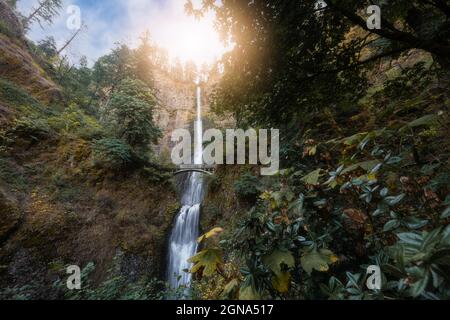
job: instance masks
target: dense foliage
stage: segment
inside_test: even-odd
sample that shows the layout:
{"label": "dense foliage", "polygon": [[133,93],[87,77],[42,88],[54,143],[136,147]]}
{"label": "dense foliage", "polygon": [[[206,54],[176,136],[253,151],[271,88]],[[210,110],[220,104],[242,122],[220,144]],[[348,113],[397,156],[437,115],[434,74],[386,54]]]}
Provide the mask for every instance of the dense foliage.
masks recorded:
{"label": "dense foliage", "polygon": [[[450,159],[449,72],[449,2],[437,0],[353,1],[223,0],[219,3],[207,0],[200,9],[187,2],[187,10],[200,16],[207,10],[214,10],[224,41],[233,43],[233,49],[222,58],[223,72],[213,96],[213,111],[224,118],[234,117],[238,127],[279,128],[281,132],[281,170],[277,176],[263,178],[246,166],[235,180],[233,165],[220,168],[225,175],[212,178],[208,196],[218,201],[209,231],[198,239],[201,250],[190,259],[195,280],[190,291],[192,298],[218,299],[450,299]],[[193,64],[170,63],[166,52],[153,44],[145,33],[136,49],[120,44],[90,67],[84,57],[76,65],[62,55],[53,38],[20,44],[46,76],[57,84],[55,98],[45,103],[19,85],[22,79],[0,79],[0,205],[10,220],[0,228],[2,242],[17,231],[17,247],[34,248],[40,260],[29,260],[31,267],[41,266],[57,279],[51,291],[52,298],[83,299],[162,299],[167,296],[186,297],[185,286],[170,294],[163,281],[147,277],[130,280],[117,261],[102,278],[94,274],[104,260],[123,257],[118,253],[155,250],[178,207],[166,217],[159,206],[165,195],[154,194],[149,182],[158,182],[168,194],[167,176],[151,159],[151,145],[156,143],[161,133],[154,120],[156,102],[153,70],[191,83],[199,72]],[[98,258],[99,266],[89,261],[103,249],[89,244],[82,273],[85,286],[81,291],[65,291],[65,262],[50,258],[52,253],[67,250],[62,243],[80,243],[85,235],[111,250]],[[0,290],[0,298],[25,299],[39,297],[46,286],[39,278],[24,286],[16,285]],[[39,1],[40,5],[25,21],[51,23],[62,1]],[[382,29],[369,30],[366,25],[366,7],[371,4],[381,5]],[[367,286],[369,266],[381,268],[381,289],[371,289]],[[25,210],[8,199],[10,192],[27,205]],[[18,248],[9,247],[11,254],[0,257],[8,262]],[[11,33],[0,25],[1,36],[11,37]],[[9,192],[3,194],[3,183]]]}
{"label": "dense foliage", "polygon": [[[381,6],[383,29],[367,30],[364,11],[372,1],[324,1],[327,6],[318,6],[316,1],[229,1],[216,7],[208,0],[199,11],[188,3],[188,9],[199,15],[206,9],[214,9],[224,38],[235,42],[234,49],[223,59],[224,75],[215,93],[214,108],[218,114],[232,114],[240,126],[275,127],[281,130],[281,159],[283,169],[278,176],[256,182],[250,173],[244,173],[235,185],[236,196],[257,192],[258,198],[240,208],[239,217],[214,222],[226,230],[198,240],[206,243],[205,249],[194,259],[204,267],[190,270],[200,275],[195,287],[202,290],[205,298],[360,299],[448,299],[450,294],[449,170],[448,57],[448,5],[441,1],[406,1],[374,2]],[[379,266],[383,283],[380,290],[369,289],[366,282],[369,277],[368,266]]]}

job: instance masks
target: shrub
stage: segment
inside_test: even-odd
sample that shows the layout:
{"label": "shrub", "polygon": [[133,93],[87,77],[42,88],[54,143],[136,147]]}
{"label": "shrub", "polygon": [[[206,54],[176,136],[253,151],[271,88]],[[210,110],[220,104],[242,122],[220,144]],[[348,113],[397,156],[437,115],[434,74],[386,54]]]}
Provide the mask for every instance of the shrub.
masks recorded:
{"label": "shrub", "polygon": [[0,99],[6,102],[15,107],[19,107],[25,105],[36,107],[41,107],[38,101],[25,91],[17,86],[5,80],[0,79]]}
{"label": "shrub", "polygon": [[94,164],[103,168],[108,169],[115,170],[119,170],[129,166],[135,162],[136,158],[130,145],[126,144],[121,140],[114,138],[105,138],[96,141],[93,147],[94,155]]}
{"label": "shrub", "polygon": [[48,120],[49,125],[56,130],[63,133],[67,134],[71,133],[88,140],[102,137],[104,134],[103,129],[96,120],[92,117],[85,114],[82,110],[78,109],[76,105],[72,105],[61,113],[50,117]]}
{"label": "shrub", "polygon": [[156,104],[156,99],[148,88],[141,81],[137,80],[125,79],[121,83],[117,91],[112,96],[104,112],[104,120],[106,124],[118,138],[122,139],[134,148],[143,150],[147,150],[150,142],[155,143],[160,135],[160,131],[153,122],[153,109]]}
{"label": "shrub", "polygon": [[17,138],[21,138],[30,139],[36,141],[42,140],[50,137],[53,133],[51,129],[46,120],[38,117],[30,117],[26,116],[21,118],[14,121],[11,128],[6,132],[6,137],[10,139],[11,142],[14,142]]}
{"label": "shrub", "polygon": [[241,176],[239,180],[234,183],[234,189],[238,196],[245,199],[253,199],[257,197],[257,196],[261,191],[261,185],[257,177],[254,176],[250,173],[246,173]]}

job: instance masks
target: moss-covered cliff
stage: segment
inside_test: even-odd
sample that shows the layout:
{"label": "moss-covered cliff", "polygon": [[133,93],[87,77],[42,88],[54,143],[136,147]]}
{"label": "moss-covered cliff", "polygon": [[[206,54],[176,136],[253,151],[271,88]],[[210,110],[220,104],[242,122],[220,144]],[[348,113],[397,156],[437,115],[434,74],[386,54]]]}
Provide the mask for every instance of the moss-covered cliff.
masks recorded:
{"label": "moss-covered cliff", "polygon": [[[127,162],[107,162],[115,148],[105,153],[98,141],[108,139],[108,133],[99,121],[68,101],[61,90],[44,70],[30,51],[19,22],[10,9],[1,2],[0,58],[0,289],[1,298],[57,298],[69,293],[63,287],[54,284],[65,281],[67,265],[77,265],[84,269],[91,290],[82,297],[97,298],[113,298],[104,288],[113,282],[114,298],[124,297],[131,293],[135,295],[128,298],[144,298],[159,284],[148,279],[164,277],[166,236],[178,207],[177,197],[169,174],[157,164],[144,161],[125,149],[118,150]],[[139,285],[139,289],[128,289]]]}

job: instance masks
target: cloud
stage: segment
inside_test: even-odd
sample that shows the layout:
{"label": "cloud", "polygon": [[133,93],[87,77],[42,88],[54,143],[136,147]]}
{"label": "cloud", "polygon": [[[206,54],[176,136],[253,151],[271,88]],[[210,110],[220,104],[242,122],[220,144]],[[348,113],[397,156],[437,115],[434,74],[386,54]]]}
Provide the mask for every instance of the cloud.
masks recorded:
{"label": "cloud", "polygon": [[[178,57],[183,61],[194,59],[197,63],[206,62],[211,63],[223,53],[224,49],[213,27],[214,18],[211,13],[199,21],[185,14],[184,9],[185,0],[99,0],[95,1],[81,0],[63,0],[63,10],[51,26],[47,26],[43,29],[35,22],[28,34],[29,38],[35,41],[41,40],[47,36],[53,36],[60,47],[70,38],[73,32],[66,27],[66,21],[68,17],[66,10],[69,5],[77,5],[81,8],[82,19],[87,26],[87,30],[83,32],[65,52],[75,61],[85,54],[91,64],[99,57],[107,53],[119,42],[134,46],[138,43],[139,36],[148,29],[151,34],[152,40],[160,46],[167,48],[172,58]],[[19,11],[26,15],[31,11],[33,6],[37,5],[37,0],[21,0],[18,4]]]}

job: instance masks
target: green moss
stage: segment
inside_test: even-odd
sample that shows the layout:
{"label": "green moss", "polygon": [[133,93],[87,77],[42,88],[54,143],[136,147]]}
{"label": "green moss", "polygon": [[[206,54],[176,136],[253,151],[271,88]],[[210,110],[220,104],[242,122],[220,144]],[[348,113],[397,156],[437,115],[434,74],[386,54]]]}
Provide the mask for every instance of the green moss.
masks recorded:
{"label": "green moss", "polygon": [[14,34],[6,24],[5,22],[0,20],[0,33],[1,33],[11,38],[15,36]]}
{"label": "green moss", "polygon": [[27,92],[23,89],[10,82],[0,78],[0,100],[5,102],[14,107],[18,108],[22,106],[31,106],[37,108],[42,108],[42,105],[34,98]]}
{"label": "green moss", "polygon": [[1,180],[5,181],[11,188],[21,191],[25,190],[27,186],[27,182],[25,178],[21,172],[14,168],[12,162],[4,158],[0,158],[0,176]]}
{"label": "green moss", "polygon": [[1,215],[0,226],[0,242],[5,240],[16,227],[20,221],[22,217],[22,213],[18,207],[13,203],[6,198],[1,192],[0,194],[0,211]]}

